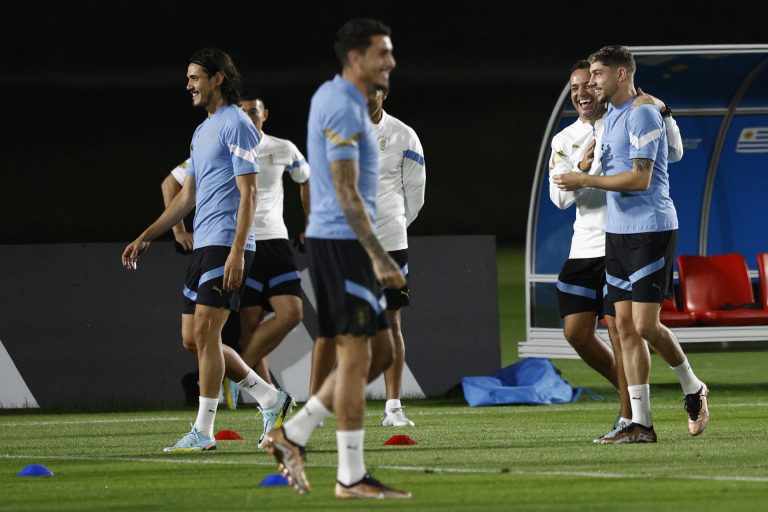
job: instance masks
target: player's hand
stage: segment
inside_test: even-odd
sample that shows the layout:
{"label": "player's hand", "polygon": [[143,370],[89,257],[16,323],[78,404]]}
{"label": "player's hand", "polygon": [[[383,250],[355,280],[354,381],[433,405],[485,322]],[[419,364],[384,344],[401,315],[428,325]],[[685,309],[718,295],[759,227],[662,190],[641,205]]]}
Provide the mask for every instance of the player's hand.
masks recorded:
{"label": "player's hand", "polygon": [[577,190],[583,187],[583,174],[575,172],[564,172],[566,173],[558,174],[552,177],[553,182],[557,185],[560,190],[567,191]]}
{"label": "player's hand", "polygon": [[301,232],[294,241],[294,245],[300,253],[305,254],[306,250],[305,243],[305,232]]}
{"label": "player's hand", "polygon": [[148,248],[150,246],[150,242],[144,241],[141,236],[134,241],[126,246],[122,254],[122,265],[129,270],[137,270],[137,260]]}
{"label": "player's hand", "polygon": [[244,269],[244,253],[239,251],[231,250],[224,265],[223,286],[224,290],[231,291],[239,287],[243,281]]}
{"label": "player's hand", "polygon": [[194,247],[193,234],[185,231],[183,232],[174,233],[174,237],[176,241],[181,247],[182,251],[185,253],[191,253]]}
{"label": "player's hand", "polygon": [[638,95],[633,102],[630,108],[634,109],[642,105],[647,105],[651,104],[657,106],[661,112],[665,107],[665,103],[659,99],[649,94],[646,93],[639,88],[637,89]]}
{"label": "player's hand", "polygon": [[583,172],[590,172],[591,168],[594,161],[594,155],[596,144],[596,139],[592,139],[592,140],[587,147],[585,154],[581,161],[578,165],[579,170]]}
{"label": "player's hand", "polygon": [[396,289],[403,288],[406,284],[406,279],[400,268],[397,264],[386,252],[382,257],[373,259],[372,261],[375,275],[380,284],[384,286]]}

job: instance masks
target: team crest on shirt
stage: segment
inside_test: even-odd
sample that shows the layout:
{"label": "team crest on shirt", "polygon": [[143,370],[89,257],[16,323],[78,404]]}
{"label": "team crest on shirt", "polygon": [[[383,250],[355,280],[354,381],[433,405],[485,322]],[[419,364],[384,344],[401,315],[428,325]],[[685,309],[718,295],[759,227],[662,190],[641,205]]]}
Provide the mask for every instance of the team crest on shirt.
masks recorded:
{"label": "team crest on shirt", "polygon": [[378,146],[381,152],[386,151],[390,144],[390,139],[391,138],[384,136],[378,138]]}

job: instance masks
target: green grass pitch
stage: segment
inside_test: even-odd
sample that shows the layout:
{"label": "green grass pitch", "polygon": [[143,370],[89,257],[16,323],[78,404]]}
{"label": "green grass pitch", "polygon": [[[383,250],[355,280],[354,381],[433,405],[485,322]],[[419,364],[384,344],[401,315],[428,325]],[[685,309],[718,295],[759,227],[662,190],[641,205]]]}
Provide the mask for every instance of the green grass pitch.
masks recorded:
{"label": "green grass pitch", "polygon": [[[602,403],[585,398],[575,404],[542,407],[524,406],[469,408],[461,399],[407,400],[408,413],[418,426],[401,430],[377,426],[383,402],[370,402],[366,414],[366,457],[369,470],[386,484],[412,491],[415,497],[407,502],[339,503],[332,497],[336,463],[334,421],[317,430],[309,444],[308,475],[314,492],[301,497],[288,487],[258,487],[259,481],[276,470],[273,460],[256,448],[261,422],[254,409],[219,410],[216,429],[236,429],[246,440],[221,442],[215,452],[169,456],[161,451],[187,431],[195,413],[191,410],[110,413],[61,414],[0,412],[0,511],[77,510],[375,510],[442,511],[452,510],[577,511],[737,511],[766,510],[768,498],[768,396],[768,352],[689,353],[694,369],[710,386],[712,419],[706,432],[696,439],[688,436],[680,389],[671,371],[655,356],[651,392],[658,445],[597,446],[590,439],[609,429],[619,406],[607,384],[578,360],[553,361],[573,386],[586,386],[610,399]],[[522,338],[522,251],[500,251],[499,281],[504,365],[515,361],[515,343]],[[53,478],[17,477],[16,473],[30,463],[44,464],[54,472]],[[408,434],[420,442],[418,446],[384,447],[383,442],[394,434]]]}

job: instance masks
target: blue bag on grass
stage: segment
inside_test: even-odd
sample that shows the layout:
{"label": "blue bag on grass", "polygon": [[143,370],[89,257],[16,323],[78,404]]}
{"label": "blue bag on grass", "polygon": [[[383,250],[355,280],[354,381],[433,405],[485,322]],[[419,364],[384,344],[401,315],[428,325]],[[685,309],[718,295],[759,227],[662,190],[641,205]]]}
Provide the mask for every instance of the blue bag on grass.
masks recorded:
{"label": "blue bag on grass", "polygon": [[493,376],[463,377],[462,383],[465,399],[470,406],[521,404],[529,404],[534,405],[567,403],[576,401],[584,390],[595,399],[602,400],[602,398],[583,387],[572,388],[570,384],[561,377],[560,373],[548,359],[536,358],[527,358],[496,372]]}

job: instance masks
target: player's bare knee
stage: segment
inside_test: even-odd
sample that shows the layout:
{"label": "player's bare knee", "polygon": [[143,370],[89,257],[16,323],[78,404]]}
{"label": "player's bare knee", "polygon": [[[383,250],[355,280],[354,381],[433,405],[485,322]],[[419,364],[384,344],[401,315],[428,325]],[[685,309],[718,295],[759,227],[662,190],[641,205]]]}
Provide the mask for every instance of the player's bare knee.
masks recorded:
{"label": "player's bare knee", "polygon": [[594,330],[590,327],[576,325],[574,326],[566,326],[564,329],[564,335],[569,344],[575,348],[581,348],[589,346],[594,341]]}
{"label": "player's bare knee", "polygon": [[187,351],[191,353],[197,353],[197,346],[195,340],[193,336],[184,336],[182,339],[183,348]]}
{"label": "player's bare knee", "polygon": [[283,309],[277,313],[276,318],[282,323],[291,329],[295,327],[302,322],[303,318],[303,309],[299,304],[299,307],[291,307]]}
{"label": "player's bare knee", "polygon": [[659,323],[654,319],[639,319],[635,325],[637,332],[640,336],[646,340],[654,340],[658,337],[659,327]]}

